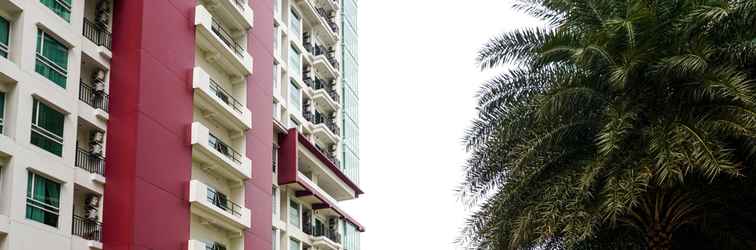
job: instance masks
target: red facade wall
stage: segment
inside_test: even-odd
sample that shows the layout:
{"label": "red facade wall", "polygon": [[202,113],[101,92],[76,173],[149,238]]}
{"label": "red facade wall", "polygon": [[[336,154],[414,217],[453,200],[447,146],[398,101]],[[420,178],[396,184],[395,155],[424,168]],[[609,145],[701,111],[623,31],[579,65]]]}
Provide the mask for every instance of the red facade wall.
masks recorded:
{"label": "red facade wall", "polygon": [[247,134],[246,138],[247,156],[252,160],[252,179],[246,182],[245,195],[246,207],[251,208],[252,225],[250,230],[245,233],[245,249],[252,250],[272,250],[272,201],[272,154],[273,146],[272,101],[273,53],[273,8],[272,0],[251,0],[249,4],[255,12],[254,25],[248,37],[248,51],[254,59],[254,73],[248,78],[247,97],[247,105],[252,113],[252,128]]}
{"label": "red facade wall", "polygon": [[[189,130],[192,120],[192,102],[191,73],[194,66],[195,38],[193,22],[196,0],[126,0],[114,2],[113,55],[110,86],[110,116],[108,131],[106,170],[107,182],[105,189],[103,241],[105,250],[184,250],[189,239],[190,213],[187,197],[191,172],[191,148],[188,142]],[[272,56],[273,22],[272,0],[253,0],[249,3],[255,11],[255,24],[249,36],[248,50],[254,59],[254,74],[248,78],[247,104],[252,113],[253,128],[247,132],[246,154],[252,160],[253,178],[245,183],[246,205],[252,212],[252,228],[245,233],[245,249],[271,250],[271,209],[272,118]]]}

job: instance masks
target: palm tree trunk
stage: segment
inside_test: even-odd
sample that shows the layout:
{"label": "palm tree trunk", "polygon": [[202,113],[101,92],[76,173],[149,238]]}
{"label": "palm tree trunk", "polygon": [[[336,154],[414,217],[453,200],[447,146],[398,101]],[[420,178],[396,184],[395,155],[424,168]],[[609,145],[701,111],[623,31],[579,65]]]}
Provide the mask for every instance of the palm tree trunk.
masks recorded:
{"label": "palm tree trunk", "polygon": [[647,237],[647,243],[650,250],[670,250],[672,247],[672,233],[666,225],[662,225],[663,222],[656,221],[649,229]]}

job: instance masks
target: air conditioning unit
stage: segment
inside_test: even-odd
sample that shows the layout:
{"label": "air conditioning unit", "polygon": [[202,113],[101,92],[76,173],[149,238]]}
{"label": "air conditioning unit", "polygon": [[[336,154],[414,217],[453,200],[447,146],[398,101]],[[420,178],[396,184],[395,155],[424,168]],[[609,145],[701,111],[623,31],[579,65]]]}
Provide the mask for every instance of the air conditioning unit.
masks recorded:
{"label": "air conditioning unit", "polygon": [[101,156],[103,153],[103,146],[100,144],[94,144],[90,145],[90,154],[92,155]]}
{"label": "air conditioning unit", "polygon": [[104,142],[104,139],[105,135],[103,132],[99,131],[95,131],[91,133],[90,142],[93,144],[100,144]]}
{"label": "air conditioning unit", "polygon": [[93,221],[97,221],[99,216],[99,211],[98,213],[100,202],[100,197],[96,195],[90,195],[86,197],[85,210],[85,216],[87,220]]}
{"label": "air conditioning unit", "polygon": [[96,94],[100,94],[105,92],[105,83],[102,81],[96,81],[93,87]]}
{"label": "air conditioning unit", "polygon": [[95,72],[93,76],[93,80],[96,82],[104,82],[106,77],[106,72],[103,70],[99,70]]}
{"label": "air conditioning unit", "polygon": [[86,200],[86,206],[89,207],[98,208],[99,206],[100,201],[100,197],[96,195],[89,195]]}

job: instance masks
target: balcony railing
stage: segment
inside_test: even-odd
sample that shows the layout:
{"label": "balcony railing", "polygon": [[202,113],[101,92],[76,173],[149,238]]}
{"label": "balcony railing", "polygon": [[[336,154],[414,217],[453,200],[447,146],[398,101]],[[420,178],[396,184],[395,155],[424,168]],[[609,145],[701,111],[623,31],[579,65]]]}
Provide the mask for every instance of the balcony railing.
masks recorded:
{"label": "balcony railing", "polygon": [[305,221],[302,226],[302,230],[305,234],[312,235],[314,234],[315,228],[313,224],[314,223],[308,222],[310,221]]}
{"label": "balcony railing", "polygon": [[92,154],[87,150],[82,148],[77,147],[75,162],[76,166],[89,172],[98,174],[105,177],[104,166],[105,168],[105,162],[103,157],[98,155]]}
{"label": "balcony railing", "polygon": [[103,46],[111,50],[112,48],[112,36],[110,32],[104,27],[87,19],[84,19],[83,32],[83,36],[84,36],[94,43],[99,46]]}
{"label": "balcony railing", "polygon": [[324,19],[329,26],[329,27],[334,33],[338,33],[339,29],[338,30],[338,26],[333,19],[334,19],[334,15],[335,15],[333,11],[329,11],[323,8],[316,8],[317,13]]}
{"label": "balcony railing", "polygon": [[226,195],[218,192],[208,187],[207,197],[208,201],[212,204],[221,209],[230,213],[235,216],[239,217],[243,216],[241,214],[242,207],[239,205],[228,199]]}
{"label": "balcony railing", "polygon": [[336,52],[335,47],[330,47],[326,56],[327,59],[334,69],[339,70],[339,63],[336,58]]}
{"label": "balcony railing", "polygon": [[219,85],[215,80],[211,79],[210,80],[210,90],[221,100],[225,103],[230,106],[237,112],[240,114],[243,114],[242,108],[244,107],[243,104],[236,99],[228,92]]}
{"label": "balcony railing", "polygon": [[206,243],[205,244],[205,250],[225,250],[227,249],[226,246],[216,242],[208,242]]}
{"label": "balcony railing", "polygon": [[341,235],[337,232],[334,230],[323,227],[317,227],[314,229],[316,229],[313,236],[317,237],[321,237],[323,236],[335,242],[340,244],[341,242]]}
{"label": "balcony railing", "polygon": [[236,151],[228,145],[212,134],[209,134],[209,145],[215,149],[215,150],[229,158],[235,162],[242,164],[241,163],[241,154]]}
{"label": "balcony railing", "polygon": [[302,115],[306,120],[314,124],[325,124],[326,126],[333,134],[338,135],[340,134],[340,129],[339,127],[333,119],[331,119],[325,115],[317,111],[316,111],[312,113],[310,112],[306,112]]}
{"label": "balcony railing", "polygon": [[94,108],[103,110],[108,112],[108,101],[109,97],[108,94],[103,91],[96,90],[91,86],[81,81],[79,91],[79,99],[83,102],[89,105]]}
{"label": "balcony railing", "polygon": [[243,57],[244,48],[235,40],[233,38],[228,31],[226,31],[223,27],[217,20],[213,18],[212,21],[212,31],[227,45],[240,57]]}
{"label": "balcony railing", "polygon": [[324,149],[317,145],[315,145],[316,149],[323,155],[333,163],[334,165],[339,166],[340,166],[340,162],[338,159],[335,151],[327,150]]}
{"label": "balcony railing", "polygon": [[97,241],[101,241],[102,223],[84,218],[79,216],[74,215],[73,218],[72,234],[79,236],[87,240]]}
{"label": "balcony railing", "polygon": [[334,119],[326,119],[325,122],[325,124],[332,133],[338,136],[340,133],[340,129],[338,125],[332,120]]}
{"label": "balcony railing", "polygon": [[246,4],[245,5],[245,0],[234,0],[235,4],[241,9],[244,9]]}

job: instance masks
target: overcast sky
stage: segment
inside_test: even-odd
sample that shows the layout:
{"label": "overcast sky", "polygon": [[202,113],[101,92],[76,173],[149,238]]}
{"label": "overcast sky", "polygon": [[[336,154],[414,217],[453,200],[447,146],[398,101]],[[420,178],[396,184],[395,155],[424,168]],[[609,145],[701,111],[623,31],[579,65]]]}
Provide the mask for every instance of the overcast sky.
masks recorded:
{"label": "overcast sky", "polygon": [[362,250],[431,250],[458,249],[453,242],[469,212],[458,200],[454,190],[461,181],[463,163],[467,157],[460,139],[474,115],[475,92],[480,84],[494,72],[479,72],[474,60],[478,48],[491,37],[504,31],[532,24],[533,20],[511,9],[511,1],[502,0],[359,0],[360,70],[361,187],[367,193],[359,199],[346,203],[345,208],[367,227],[367,232],[362,235]]}

